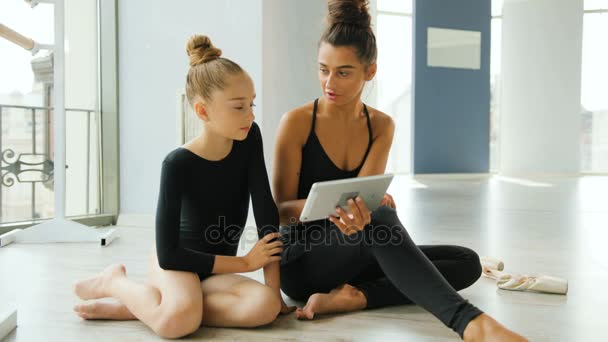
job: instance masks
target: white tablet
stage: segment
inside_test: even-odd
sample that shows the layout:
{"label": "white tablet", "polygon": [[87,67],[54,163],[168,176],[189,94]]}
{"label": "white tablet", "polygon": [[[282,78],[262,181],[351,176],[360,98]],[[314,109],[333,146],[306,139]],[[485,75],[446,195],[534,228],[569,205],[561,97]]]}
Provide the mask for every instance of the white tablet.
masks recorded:
{"label": "white tablet", "polygon": [[379,207],[380,203],[392,180],[393,174],[380,175],[352,178],[314,183],[309,193],[300,217],[300,222],[306,222],[325,219],[330,215],[336,215],[335,209],[338,205],[348,211],[347,200],[359,196],[363,199],[369,210],[372,211]]}

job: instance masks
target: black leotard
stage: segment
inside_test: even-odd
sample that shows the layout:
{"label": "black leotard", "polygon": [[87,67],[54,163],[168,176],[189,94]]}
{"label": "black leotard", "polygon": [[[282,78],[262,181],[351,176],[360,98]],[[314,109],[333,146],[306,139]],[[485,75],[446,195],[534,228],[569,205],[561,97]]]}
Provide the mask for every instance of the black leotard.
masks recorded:
{"label": "black leotard", "polygon": [[231,151],[224,159],[217,161],[209,161],[183,147],[179,147],[170,152],[163,161],[156,217],[156,249],[159,263],[162,269],[196,272],[201,279],[211,275],[216,255],[236,255],[238,244],[247,219],[250,194],[259,237],[278,230],[279,220],[277,208],[271,194],[264,158],[261,134],[258,125],[254,122],[247,137],[242,141],[234,141]]}
{"label": "black leotard", "polygon": [[298,190],[298,199],[304,199],[308,197],[308,193],[315,182],[333,180],[357,177],[369,153],[372,143],[372,129],[368,110],[365,104],[363,106],[367,120],[368,132],[368,146],[363,158],[358,166],[352,170],[343,170],[334,164],[325,151],[320,143],[315,131],[316,116],[318,107],[318,99],[315,99],[312,117],[312,126],[306,142],[302,150],[302,158]]}

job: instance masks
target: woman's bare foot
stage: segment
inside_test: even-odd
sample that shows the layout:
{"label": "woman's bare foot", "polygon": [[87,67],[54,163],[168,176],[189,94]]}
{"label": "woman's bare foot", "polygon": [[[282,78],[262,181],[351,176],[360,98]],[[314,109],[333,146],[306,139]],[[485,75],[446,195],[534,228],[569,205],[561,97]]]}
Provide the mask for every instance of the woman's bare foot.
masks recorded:
{"label": "woman's bare foot", "polygon": [[106,269],[96,276],[88,279],[77,282],[74,286],[74,291],[78,297],[84,300],[97,299],[110,296],[106,292],[107,287],[115,277],[122,277],[126,276],[126,269],[124,265],[120,264],[114,264],[107,267]]}
{"label": "woman's bare foot", "polygon": [[463,336],[464,341],[470,342],[485,341],[492,341],[519,342],[528,341],[527,339],[516,333],[508,329],[486,314],[481,314],[470,322],[465,329]]}
{"label": "woman's bare foot", "polygon": [[86,320],[92,320],[96,319],[105,320],[133,320],[137,319],[128,309],[128,308],[121,303],[91,302],[93,303],[82,303],[74,306],[74,310],[78,316]]}
{"label": "woman's bare foot", "polygon": [[302,308],[299,308],[295,311],[297,319],[304,320],[312,320],[315,314],[323,314],[354,311],[362,309],[367,306],[367,300],[364,294],[360,290],[350,285],[346,284],[333,290],[329,294],[321,293],[317,293],[310,296],[306,305]]}

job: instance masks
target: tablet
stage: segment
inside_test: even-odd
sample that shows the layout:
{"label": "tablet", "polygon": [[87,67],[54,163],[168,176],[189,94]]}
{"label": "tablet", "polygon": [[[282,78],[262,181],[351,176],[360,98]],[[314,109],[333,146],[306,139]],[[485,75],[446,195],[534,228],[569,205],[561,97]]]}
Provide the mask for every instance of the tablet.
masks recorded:
{"label": "tablet", "polygon": [[314,183],[309,193],[300,217],[300,222],[306,222],[325,219],[330,215],[336,215],[335,209],[338,205],[348,211],[347,200],[359,196],[363,199],[369,210],[372,211],[378,208],[393,178],[393,174],[380,175],[352,178]]}

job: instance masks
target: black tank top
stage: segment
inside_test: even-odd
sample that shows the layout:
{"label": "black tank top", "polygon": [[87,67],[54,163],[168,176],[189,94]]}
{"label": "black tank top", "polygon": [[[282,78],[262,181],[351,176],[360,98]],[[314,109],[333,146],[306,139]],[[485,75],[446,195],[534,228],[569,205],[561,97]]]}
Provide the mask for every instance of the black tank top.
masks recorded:
{"label": "black tank top", "polygon": [[367,121],[369,141],[367,149],[363,158],[358,167],[349,171],[343,170],[336,166],[326,153],[321,144],[315,132],[315,127],[318,104],[318,99],[315,99],[312,120],[312,126],[306,142],[302,149],[302,157],[299,181],[298,190],[298,199],[302,199],[307,198],[312,185],[316,182],[357,177],[358,174],[364,164],[370,150],[372,142],[372,132],[369,114],[365,103],[363,106]]}

